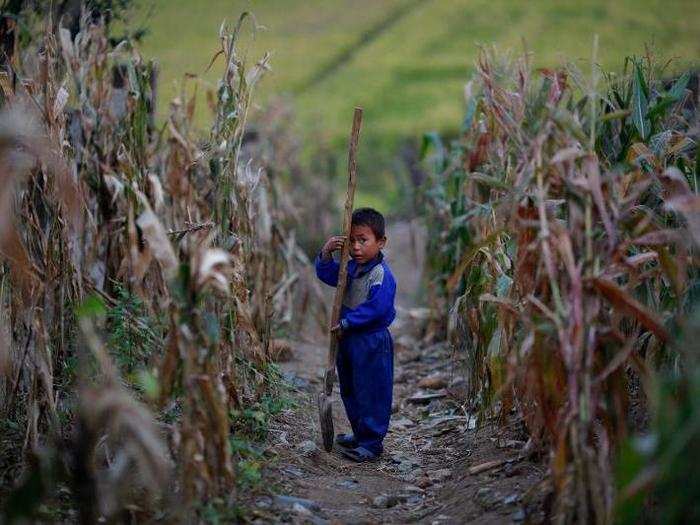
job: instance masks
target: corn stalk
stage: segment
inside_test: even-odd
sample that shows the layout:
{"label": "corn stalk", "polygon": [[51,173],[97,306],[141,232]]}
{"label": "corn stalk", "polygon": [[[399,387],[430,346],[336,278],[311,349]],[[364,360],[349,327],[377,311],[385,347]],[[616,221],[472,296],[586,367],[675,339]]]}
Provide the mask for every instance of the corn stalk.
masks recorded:
{"label": "corn stalk", "polygon": [[669,357],[670,326],[686,317],[685,298],[697,281],[697,252],[689,239],[697,235],[696,217],[674,206],[674,202],[697,202],[697,129],[688,124],[697,118],[686,87],[690,76],[684,75],[666,88],[649,78],[654,71],[649,62],[630,60],[631,73],[599,86],[595,73],[590,81],[573,68],[532,71],[527,60],[501,61],[485,50],[477,62],[477,76],[467,85],[467,114],[458,139],[447,149],[436,135],[426,135],[425,150],[435,169],[428,192],[435,240],[427,253],[440,294],[433,300],[454,303],[448,321],[450,341],[467,356],[468,403],[483,409],[519,410],[535,443],[549,452],[551,481],[556,498],[552,518],[558,523],[584,522],[607,523],[612,520],[615,495],[612,472],[613,452],[628,433],[629,380],[640,376],[645,384],[659,361]]}

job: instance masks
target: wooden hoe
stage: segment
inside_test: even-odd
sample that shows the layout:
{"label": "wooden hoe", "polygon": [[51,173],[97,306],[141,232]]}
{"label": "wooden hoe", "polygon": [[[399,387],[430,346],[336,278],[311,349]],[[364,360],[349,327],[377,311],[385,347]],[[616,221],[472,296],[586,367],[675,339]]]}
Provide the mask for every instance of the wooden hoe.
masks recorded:
{"label": "wooden hoe", "polygon": [[[341,308],[347,285],[347,267],[349,259],[349,239],[356,181],[356,157],[363,112],[362,108],[356,107],[354,111],[354,115],[349,147],[348,166],[349,177],[343,219],[343,234],[346,238],[341,252],[340,267],[331,318],[331,327],[336,326],[339,321]],[[332,412],[332,392],[335,379],[336,358],[339,345],[338,332],[331,332],[327,366],[324,378],[324,389],[319,395],[318,400],[320,424],[324,448],[329,453],[332,449],[335,436]]]}

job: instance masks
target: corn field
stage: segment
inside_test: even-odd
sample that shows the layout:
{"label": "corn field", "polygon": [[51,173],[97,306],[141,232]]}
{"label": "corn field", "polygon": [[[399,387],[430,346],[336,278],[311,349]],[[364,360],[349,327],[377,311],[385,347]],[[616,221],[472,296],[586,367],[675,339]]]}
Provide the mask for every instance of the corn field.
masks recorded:
{"label": "corn field", "polygon": [[[287,407],[286,384],[275,361],[289,338],[300,337],[306,327],[328,331],[325,296],[312,271],[319,239],[335,229],[339,209],[334,197],[335,155],[319,138],[307,166],[290,107],[281,102],[255,108],[256,89],[270,68],[270,54],[249,59],[240,40],[260,27],[249,12],[219,29],[217,50],[207,68],[221,73],[214,89],[193,74],[186,74],[166,114],[157,118],[158,66],[142,57],[134,39],[112,40],[108,19],[84,9],[68,25],[52,6],[19,22],[3,17],[0,42],[5,54],[0,72],[0,400],[0,497],[2,522],[165,523],[241,522],[244,493],[273,461],[249,442],[265,440],[269,422]],[[403,319],[405,364],[420,362],[428,340],[444,339],[462,364],[465,389],[457,411],[428,412],[448,391],[408,396],[408,403],[431,401],[421,412],[432,426],[463,420],[462,432],[472,431],[472,413],[505,426],[515,418],[530,437],[520,458],[545,465],[545,479],[523,495],[524,504],[545,492],[545,518],[554,523],[700,522],[700,486],[693,468],[700,464],[700,270],[698,73],[671,74],[651,52],[625,59],[620,73],[604,72],[597,64],[597,40],[587,71],[573,65],[536,70],[530,55],[510,56],[483,48],[465,92],[466,109],[457,135],[448,144],[437,132],[424,135],[420,162],[408,162],[417,192],[405,206],[427,224],[427,309],[417,308]],[[204,89],[211,119],[204,132],[195,122],[199,90]],[[449,385],[438,373],[419,382],[403,370],[402,384]],[[400,416],[404,429],[421,425]],[[395,462],[412,472],[419,463]]]}
{"label": "corn field", "polygon": [[306,314],[299,302],[319,291],[306,276],[310,262],[294,240],[291,203],[276,205],[285,198],[257,157],[259,146],[246,140],[246,128],[255,88],[268,67],[268,55],[249,65],[236,47],[249,19],[244,13],[233,28],[222,25],[219,35],[220,49],[210,65],[222,69],[218,88],[208,95],[213,118],[209,134],[202,140],[193,127],[194,99],[184,95],[172,101],[165,123],[157,127],[154,117],[157,71],[128,40],[112,48],[103,22],[84,12],[76,33],[44,21],[45,31],[28,43],[18,41],[9,71],[1,78],[2,194],[0,214],[2,262],[2,334],[0,394],[3,423],[1,469],[3,491],[21,481],[7,498],[6,519],[36,518],[43,502],[67,499],[81,522],[159,519],[189,522],[205,502],[235,503],[239,462],[229,442],[246,422],[242,410],[269,402],[278,386],[278,373],[271,360],[277,334]]}
{"label": "corn field", "polygon": [[[657,501],[657,518],[697,520],[698,485],[691,480],[699,443],[697,392],[698,345],[691,342],[698,329],[698,249],[700,245],[697,92],[689,90],[690,73],[665,83],[652,55],[626,60],[623,75],[605,74],[596,67],[585,73],[574,67],[534,71],[529,56],[503,57],[485,48],[476,66],[476,75],[466,86],[467,109],[458,138],[446,146],[435,133],[424,136],[424,156],[433,173],[425,193],[430,227],[428,254],[436,291],[431,299],[437,311],[452,307],[444,328],[455,350],[466,357],[467,401],[476,410],[503,416],[516,410],[527,427],[534,453],[543,454],[549,465],[550,517],[556,523],[609,523],[614,519],[635,523],[642,518],[645,501]],[[631,417],[631,406],[640,406],[649,419]],[[635,440],[635,433],[645,431],[645,440]]]}

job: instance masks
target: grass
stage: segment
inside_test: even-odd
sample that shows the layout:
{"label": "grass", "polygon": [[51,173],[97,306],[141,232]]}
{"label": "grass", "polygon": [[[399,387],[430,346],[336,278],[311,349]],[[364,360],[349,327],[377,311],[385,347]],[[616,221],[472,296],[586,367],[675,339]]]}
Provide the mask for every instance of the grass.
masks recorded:
{"label": "grass", "polygon": [[[232,1],[140,0],[143,5],[154,5],[153,13],[142,49],[146,56],[158,58],[162,67],[160,107],[161,114],[178,91],[176,85],[184,71],[195,73],[214,86],[219,73],[217,67],[203,73],[216,48],[212,38],[223,18],[233,22],[241,11],[250,9],[268,30],[258,32],[255,41],[248,44],[252,59],[269,49],[273,54],[271,75],[262,83],[259,101],[286,94],[294,101],[303,135],[309,137],[312,130],[332,143],[343,158],[354,104],[365,106],[364,136],[359,159],[361,173],[372,173],[372,180],[364,189],[395,188],[393,157],[398,146],[408,137],[420,136],[425,130],[455,131],[463,111],[463,85],[470,75],[479,44],[495,44],[502,49],[522,49],[523,41],[534,54],[535,66],[554,66],[566,58],[588,60],[594,34],[600,35],[600,62],[607,70],[621,67],[621,56],[642,52],[646,43],[653,43],[661,56],[677,59],[674,70],[697,64],[700,48],[696,29],[700,14],[700,4],[691,0],[663,2],[653,0],[529,2],[513,0],[475,0],[405,1],[339,0],[311,1],[289,0]],[[319,80],[319,73],[339,58],[344,59]],[[198,122],[206,122],[202,96]],[[361,194],[360,200],[372,198]]]}

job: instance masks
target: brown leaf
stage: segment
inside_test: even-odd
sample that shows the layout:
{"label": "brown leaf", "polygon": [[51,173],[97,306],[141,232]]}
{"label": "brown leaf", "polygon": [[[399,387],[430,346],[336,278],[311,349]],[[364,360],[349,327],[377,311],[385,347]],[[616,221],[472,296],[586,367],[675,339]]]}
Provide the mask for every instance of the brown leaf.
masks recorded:
{"label": "brown leaf", "polygon": [[633,316],[646,328],[657,336],[661,340],[665,342],[669,339],[668,333],[662,322],[653,313],[637,300],[630,296],[627,292],[612,281],[598,277],[590,280],[594,287],[615,306]]}
{"label": "brown leaf", "polygon": [[488,246],[497,240],[502,231],[503,230],[497,230],[481,241],[475,244],[470,250],[465,253],[457,267],[453,273],[448,279],[446,285],[449,290],[454,290],[462,276],[478,253],[481,248]]}
{"label": "brown leaf", "polygon": [[616,233],[608,214],[602,190],[602,185],[600,177],[600,170],[598,160],[595,155],[589,155],[584,160],[584,164],[587,175],[588,182],[590,190],[602,221],[608,237],[608,244],[612,250],[616,242]]}
{"label": "brown leaf", "polygon": [[270,358],[275,362],[288,362],[292,360],[294,356],[292,345],[288,340],[280,339],[273,339],[270,341],[269,350]]}
{"label": "brown leaf", "polygon": [[174,251],[163,226],[160,221],[154,213],[149,207],[140,215],[136,221],[151,249],[152,254],[161,265],[166,276],[169,279],[174,277],[177,271],[178,261]]}
{"label": "brown leaf", "polygon": [[647,233],[640,236],[631,241],[633,244],[650,246],[674,244],[681,241],[681,232],[676,229],[666,229],[664,230],[658,230]]}

